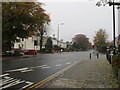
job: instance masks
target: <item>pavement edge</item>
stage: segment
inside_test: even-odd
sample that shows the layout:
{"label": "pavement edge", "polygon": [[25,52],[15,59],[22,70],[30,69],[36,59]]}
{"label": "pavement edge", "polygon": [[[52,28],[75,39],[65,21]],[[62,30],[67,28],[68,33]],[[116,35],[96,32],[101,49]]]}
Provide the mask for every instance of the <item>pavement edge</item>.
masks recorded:
{"label": "pavement edge", "polygon": [[53,74],[45,79],[27,88],[26,90],[34,89],[38,88],[42,88],[42,86],[52,80],[66,71],[71,68],[75,65],[79,63],[80,61],[81,60],[77,61],[76,61],[72,64],[66,67],[59,71],[54,74]]}

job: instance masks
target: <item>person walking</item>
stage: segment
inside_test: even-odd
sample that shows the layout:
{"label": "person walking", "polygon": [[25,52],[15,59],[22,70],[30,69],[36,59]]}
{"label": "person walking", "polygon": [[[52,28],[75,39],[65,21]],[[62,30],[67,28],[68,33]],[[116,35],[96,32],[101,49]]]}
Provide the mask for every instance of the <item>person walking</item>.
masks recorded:
{"label": "person walking", "polygon": [[96,55],[98,59],[99,57],[99,52],[100,51],[96,50]]}

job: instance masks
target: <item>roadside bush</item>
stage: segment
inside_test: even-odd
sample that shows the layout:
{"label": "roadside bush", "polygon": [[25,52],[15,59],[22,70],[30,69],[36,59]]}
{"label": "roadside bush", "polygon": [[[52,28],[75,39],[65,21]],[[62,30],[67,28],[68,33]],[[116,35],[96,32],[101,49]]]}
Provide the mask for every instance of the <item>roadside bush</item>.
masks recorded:
{"label": "roadside bush", "polygon": [[118,76],[118,69],[120,69],[120,54],[115,54],[117,55],[113,55],[112,60],[112,64],[113,70],[116,76]]}
{"label": "roadside bush", "polygon": [[107,52],[107,48],[106,50],[107,46],[106,45],[103,45],[99,46],[98,50],[102,53],[106,53]]}
{"label": "roadside bush", "polygon": [[120,54],[115,54],[117,55],[113,55],[112,60],[112,62],[114,65],[118,65],[120,68]]}

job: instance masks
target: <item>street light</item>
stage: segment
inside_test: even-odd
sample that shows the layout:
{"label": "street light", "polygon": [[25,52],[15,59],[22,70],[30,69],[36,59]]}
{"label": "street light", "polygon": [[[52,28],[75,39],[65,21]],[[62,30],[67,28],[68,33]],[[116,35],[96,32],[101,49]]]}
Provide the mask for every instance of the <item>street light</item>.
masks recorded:
{"label": "street light", "polygon": [[115,56],[115,46],[116,48],[115,41],[115,5],[120,5],[120,3],[115,3],[114,0],[112,1],[114,2],[109,2],[109,6],[113,5],[113,53]]}
{"label": "street light", "polygon": [[58,26],[58,36],[57,45],[59,45],[59,26],[62,25],[63,25],[63,23],[59,23]]}

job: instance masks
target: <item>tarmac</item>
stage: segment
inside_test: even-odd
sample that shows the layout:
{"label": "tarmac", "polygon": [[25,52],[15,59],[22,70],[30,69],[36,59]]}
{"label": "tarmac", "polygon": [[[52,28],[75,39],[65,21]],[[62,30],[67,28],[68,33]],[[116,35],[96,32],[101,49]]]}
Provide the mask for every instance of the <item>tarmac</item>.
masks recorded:
{"label": "tarmac", "polygon": [[[44,88],[118,88],[118,83],[117,79],[114,74],[113,71],[112,67],[111,66],[107,60],[106,61],[105,55],[100,55],[99,59],[98,57],[97,59],[96,56],[92,55],[91,59],[87,60],[82,60],[74,66],[68,70],[63,73],[52,80],[43,85]],[[23,55],[25,56],[13,57],[6,57],[2,58],[2,61],[14,60],[23,58],[27,58],[39,56],[37,55]]]}
{"label": "tarmac", "polygon": [[23,58],[29,58],[39,56],[41,55],[24,55],[22,56],[14,56],[2,57],[2,61],[9,61],[10,60],[11,61]]}
{"label": "tarmac", "polygon": [[113,71],[112,67],[111,66],[107,60],[106,61],[105,55],[101,55],[103,56],[98,59],[95,56],[88,60],[81,61],[71,68],[59,76],[50,81],[44,85],[42,86],[45,88],[118,88],[118,84],[117,79],[114,74]]}

